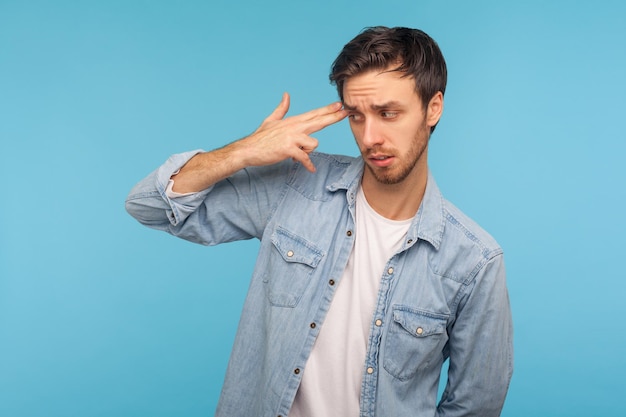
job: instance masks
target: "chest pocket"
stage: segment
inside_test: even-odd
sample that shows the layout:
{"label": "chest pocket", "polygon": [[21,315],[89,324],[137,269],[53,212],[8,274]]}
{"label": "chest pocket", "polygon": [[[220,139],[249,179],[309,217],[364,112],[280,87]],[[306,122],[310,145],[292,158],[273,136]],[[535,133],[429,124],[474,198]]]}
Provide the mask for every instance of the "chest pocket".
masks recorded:
{"label": "chest pocket", "polygon": [[268,261],[268,267],[264,276],[264,281],[266,285],[268,298],[272,305],[284,307],[295,307],[309,283],[313,272],[323,257],[323,252],[313,244],[283,228],[279,228],[271,235],[272,249]]}
{"label": "chest pocket", "polygon": [[419,372],[428,369],[432,366],[439,366],[443,361],[443,348],[448,339],[446,330],[447,316],[422,311],[404,306],[393,306],[393,320],[390,324],[386,338],[383,366],[391,375],[401,380],[407,380],[413,377]]}

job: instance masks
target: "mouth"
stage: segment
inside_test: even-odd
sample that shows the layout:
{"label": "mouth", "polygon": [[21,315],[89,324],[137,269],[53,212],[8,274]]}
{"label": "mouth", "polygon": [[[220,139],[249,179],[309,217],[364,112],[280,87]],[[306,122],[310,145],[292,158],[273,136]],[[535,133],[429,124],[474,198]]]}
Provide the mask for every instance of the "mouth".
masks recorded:
{"label": "mouth", "polygon": [[393,161],[394,157],[389,155],[373,154],[375,155],[371,155],[367,158],[370,163],[371,164],[378,167],[386,167],[390,165]]}

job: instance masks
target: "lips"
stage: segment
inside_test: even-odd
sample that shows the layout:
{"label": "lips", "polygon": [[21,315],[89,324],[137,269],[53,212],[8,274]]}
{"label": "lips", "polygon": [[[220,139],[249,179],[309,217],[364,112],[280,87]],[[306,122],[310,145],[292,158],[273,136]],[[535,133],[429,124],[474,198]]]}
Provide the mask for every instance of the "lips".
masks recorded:
{"label": "lips", "polygon": [[370,164],[375,166],[378,167],[386,167],[392,164],[394,158],[393,156],[378,154],[373,154],[375,155],[371,155],[367,158]]}

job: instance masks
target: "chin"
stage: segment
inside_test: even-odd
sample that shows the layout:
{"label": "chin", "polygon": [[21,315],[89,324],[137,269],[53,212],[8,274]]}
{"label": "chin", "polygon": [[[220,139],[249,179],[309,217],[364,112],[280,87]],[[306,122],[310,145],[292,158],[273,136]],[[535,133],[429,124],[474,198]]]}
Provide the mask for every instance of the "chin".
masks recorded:
{"label": "chin", "polygon": [[386,169],[373,168],[368,165],[368,167],[374,179],[379,183],[386,185],[394,185],[402,182],[406,178],[408,174],[402,175],[391,171]]}

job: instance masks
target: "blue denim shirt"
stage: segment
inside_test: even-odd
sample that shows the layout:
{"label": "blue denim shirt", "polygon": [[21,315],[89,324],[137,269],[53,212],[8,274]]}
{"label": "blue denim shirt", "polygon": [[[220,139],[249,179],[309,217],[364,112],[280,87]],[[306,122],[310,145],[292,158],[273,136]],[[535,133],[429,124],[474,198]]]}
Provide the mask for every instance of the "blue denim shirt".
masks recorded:
{"label": "blue denim shirt", "polygon": [[[216,416],[287,416],[314,344],[359,231],[354,228],[355,195],[363,172],[363,159],[314,153],[310,155],[318,171],[313,174],[291,161],[265,167],[248,168],[202,192],[172,199],[166,195],[167,180],[198,151],[175,155],[132,189],[126,203],[127,210],[143,224],[204,245],[252,238],[260,239],[260,250],[239,325]],[[499,416],[512,374],[512,324],[501,248],[485,231],[444,199],[430,174],[423,201],[408,231],[405,243],[384,267],[368,342],[360,400],[361,416],[473,416]],[[442,363],[449,357],[448,384],[438,405],[437,395]]]}

